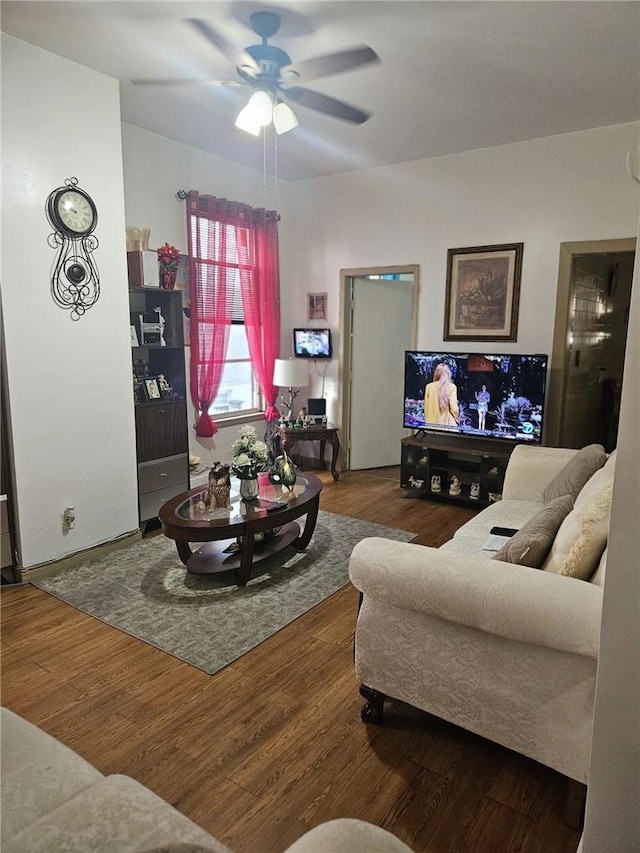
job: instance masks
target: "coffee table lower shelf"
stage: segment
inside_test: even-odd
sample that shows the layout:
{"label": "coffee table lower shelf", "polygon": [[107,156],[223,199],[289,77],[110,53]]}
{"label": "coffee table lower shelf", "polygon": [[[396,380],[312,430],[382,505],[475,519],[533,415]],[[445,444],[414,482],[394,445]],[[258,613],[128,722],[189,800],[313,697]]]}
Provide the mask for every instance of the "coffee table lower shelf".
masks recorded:
{"label": "coffee table lower shelf", "polygon": [[[188,571],[194,574],[207,574],[230,571],[237,571],[242,565],[242,548],[232,553],[225,553],[225,549],[229,547],[230,540],[225,540],[206,542],[196,551],[192,551],[189,542],[176,541],[177,550],[182,561]],[[274,536],[255,543],[253,551],[251,563],[255,564],[272,556],[292,544],[300,537],[300,526],[294,521],[283,525]]]}

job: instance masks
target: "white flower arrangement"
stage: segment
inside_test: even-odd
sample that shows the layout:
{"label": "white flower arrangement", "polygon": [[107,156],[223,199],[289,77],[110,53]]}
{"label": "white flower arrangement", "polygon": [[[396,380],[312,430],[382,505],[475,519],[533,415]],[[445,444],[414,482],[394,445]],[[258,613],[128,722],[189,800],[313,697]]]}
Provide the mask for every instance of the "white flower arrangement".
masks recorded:
{"label": "white flower arrangement", "polygon": [[233,460],[231,464],[231,471],[240,479],[255,479],[259,473],[269,469],[269,448],[265,442],[258,439],[254,426],[246,425],[239,429],[240,436],[232,445]]}

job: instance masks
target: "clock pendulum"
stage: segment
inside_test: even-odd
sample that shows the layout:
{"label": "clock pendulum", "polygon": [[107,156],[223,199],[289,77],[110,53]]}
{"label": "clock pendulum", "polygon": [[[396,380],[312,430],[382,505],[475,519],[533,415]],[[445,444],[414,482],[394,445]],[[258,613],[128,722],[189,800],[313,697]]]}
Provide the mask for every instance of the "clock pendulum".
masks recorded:
{"label": "clock pendulum", "polygon": [[47,218],[54,231],[48,236],[48,245],[58,250],[52,267],[51,280],[52,295],[55,302],[62,308],[70,310],[72,319],[77,320],[98,301],[100,293],[99,273],[92,254],[98,245],[98,239],[93,233],[97,224],[97,211],[94,201],[87,192],[79,187],[77,177],[67,178],[64,185],[53,190],[48,197],[46,205]]}

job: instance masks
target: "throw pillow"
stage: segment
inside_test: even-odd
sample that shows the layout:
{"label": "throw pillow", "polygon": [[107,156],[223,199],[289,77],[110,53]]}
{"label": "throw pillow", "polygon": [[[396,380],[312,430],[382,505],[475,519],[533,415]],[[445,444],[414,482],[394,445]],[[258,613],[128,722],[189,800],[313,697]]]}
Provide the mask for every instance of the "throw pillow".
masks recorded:
{"label": "throw pillow", "polygon": [[590,579],[599,561],[607,543],[612,491],[612,486],[608,485],[585,506],[574,508],[561,524],[548,557],[543,565],[543,570],[586,580]]}
{"label": "throw pillow", "polygon": [[580,449],[547,486],[543,493],[543,500],[547,502],[563,495],[570,495],[575,500],[581,490],[594,473],[604,465],[607,457],[602,445],[592,444]]}
{"label": "throw pillow", "polygon": [[614,479],[616,455],[614,451],[608,458],[603,467],[594,473],[581,490],[575,501],[575,508],[582,508],[595,499],[598,494],[605,488],[612,485]]}
{"label": "throw pillow", "polygon": [[493,559],[539,569],[549,553],[558,530],[563,521],[573,507],[573,499],[567,494],[551,501],[525,524],[493,557]]}

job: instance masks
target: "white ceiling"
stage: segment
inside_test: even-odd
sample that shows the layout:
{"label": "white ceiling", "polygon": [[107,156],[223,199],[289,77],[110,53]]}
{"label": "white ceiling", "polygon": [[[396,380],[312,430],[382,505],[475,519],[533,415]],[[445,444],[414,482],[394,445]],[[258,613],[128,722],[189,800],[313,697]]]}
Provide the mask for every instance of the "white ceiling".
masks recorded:
{"label": "white ceiling", "polygon": [[[33,2],[2,0],[1,27],[5,32],[121,80],[120,88],[123,121],[262,171],[265,145],[234,127],[235,117],[248,98],[248,89],[216,86],[133,86],[129,79],[179,77],[235,79],[233,64],[184,19],[204,18],[238,48],[260,42],[249,28],[249,14],[265,8],[282,15],[282,30],[269,41],[284,49],[295,61],[365,43],[377,52],[382,62],[312,82],[308,87],[372,112],[372,118],[358,127],[298,106],[299,128],[277,139],[278,177],[293,180],[412,160],[640,119],[640,2],[467,2],[324,0],[289,0],[286,7],[256,2],[143,1]],[[271,131],[265,144],[268,162],[273,162],[274,142]]]}

